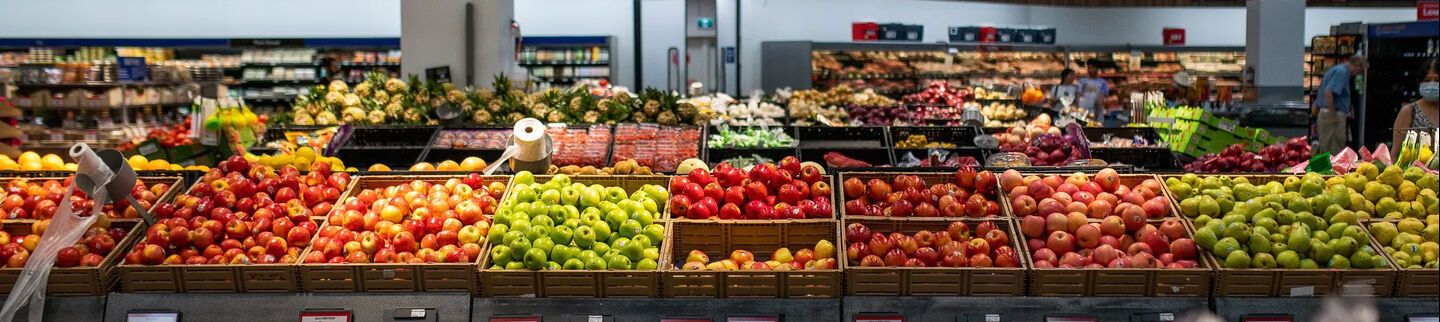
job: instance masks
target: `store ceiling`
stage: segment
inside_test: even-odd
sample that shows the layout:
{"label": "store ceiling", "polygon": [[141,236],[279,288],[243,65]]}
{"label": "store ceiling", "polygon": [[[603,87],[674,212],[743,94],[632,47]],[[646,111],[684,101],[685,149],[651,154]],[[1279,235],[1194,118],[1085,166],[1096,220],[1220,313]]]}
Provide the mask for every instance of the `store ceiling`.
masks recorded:
{"label": "store ceiling", "polygon": [[[1163,7],[1186,6],[1225,7],[1237,7],[1245,5],[1246,0],[983,0],[977,2],[987,2],[1061,6],[1090,7]],[[1324,7],[1415,7],[1415,1],[1381,0],[1307,0],[1309,6]]]}

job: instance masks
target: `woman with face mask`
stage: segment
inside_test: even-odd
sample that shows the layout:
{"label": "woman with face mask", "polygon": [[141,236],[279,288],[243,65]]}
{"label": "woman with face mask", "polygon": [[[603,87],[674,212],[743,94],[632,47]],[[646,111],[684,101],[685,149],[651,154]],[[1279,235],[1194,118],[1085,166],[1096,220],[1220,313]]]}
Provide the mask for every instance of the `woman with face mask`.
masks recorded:
{"label": "woman with face mask", "polygon": [[1398,145],[1402,142],[1407,131],[1416,128],[1433,130],[1440,125],[1436,120],[1440,120],[1440,67],[1437,67],[1437,59],[1433,58],[1426,61],[1424,65],[1424,78],[1419,84],[1418,91],[1421,97],[1418,101],[1406,105],[1399,111],[1393,126],[1395,130],[1393,135],[1392,152],[1397,157],[1400,150]]}

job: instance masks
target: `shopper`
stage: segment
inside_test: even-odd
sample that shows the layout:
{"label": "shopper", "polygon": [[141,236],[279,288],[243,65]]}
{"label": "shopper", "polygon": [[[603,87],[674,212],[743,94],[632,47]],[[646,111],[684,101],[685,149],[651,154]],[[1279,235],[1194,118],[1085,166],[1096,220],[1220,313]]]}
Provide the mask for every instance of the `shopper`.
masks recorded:
{"label": "shopper", "polygon": [[1358,55],[1351,57],[1348,62],[1338,64],[1327,71],[1323,76],[1320,86],[1321,91],[1315,100],[1315,108],[1317,112],[1316,125],[1319,141],[1314,152],[1319,153],[1325,152],[1336,153],[1346,146],[1348,134],[1347,120],[1353,117],[1353,109],[1351,105],[1352,78],[1356,75],[1363,73],[1368,64],[1365,57]]}
{"label": "shopper", "polygon": [[1403,142],[1405,133],[1412,129],[1433,129],[1440,126],[1440,101],[1440,67],[1436,67],[1440,61],[1433,57],[1424,63],[1423,78],[1419,84],[1418,91],[1422,98],[1401,108],[1394,121],[1394,131],[1391,151],[1397,159],[1400,149],[1399,144]]}
{"label": "shopper", "polygon": [[1051,102],[1052,109],[1055,111],[1062,111],[1066,104],[1073,103],[1078,93],[1078,88],[1075,84],[1075,70],[1067,68],[1060,73],[1061,80],[1059,84],[1052,88],[1047,97]]}
{"label": "shopper", "polygon": [[1079,106],[1092,114],[1095,121],[1104,125],[1109,118],[1108,113],[1105,107],[1105,100],[1109,95],[1109,83],[1103,78],[1099,76],[1099,68],[1095,66],[1090,66],[1087,71],[1087,77],[1079,80],[1077,84],[1080,91],[1077,100]]}

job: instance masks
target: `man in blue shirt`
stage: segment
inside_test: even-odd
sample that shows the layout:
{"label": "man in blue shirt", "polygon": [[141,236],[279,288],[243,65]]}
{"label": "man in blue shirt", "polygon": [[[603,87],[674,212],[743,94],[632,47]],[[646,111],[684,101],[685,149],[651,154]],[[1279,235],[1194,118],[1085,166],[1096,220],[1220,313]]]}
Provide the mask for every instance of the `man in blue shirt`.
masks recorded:
{"label": "man in blue shirt", "polygon": [[1351,105],[1352,77],[1363,73],[1368,64],[1364,56],[1357,55],[1352,57],[1345,63],[1338,64],[1327,71],[1323,76],[1320,86],[1320,91],[1315,100],[1315,107],[1318,113],[1316,123],[1316,130],[1318,138],[1318,143],[1314,150],[1316,154],[1324,152],[1336,153],[1346,146],[1348,131],[1347,120],[1354,116],[1354,109]]}

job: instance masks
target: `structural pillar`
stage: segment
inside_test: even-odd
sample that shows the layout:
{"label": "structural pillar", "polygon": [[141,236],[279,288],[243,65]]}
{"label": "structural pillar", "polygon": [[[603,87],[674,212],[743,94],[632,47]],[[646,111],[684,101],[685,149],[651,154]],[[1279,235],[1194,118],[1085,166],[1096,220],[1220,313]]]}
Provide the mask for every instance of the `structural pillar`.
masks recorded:
{"label": "structural pillar", "polygon": [[512,72],[515,62],[515,45],[510,26],[514,15],[514,0],[414,0],[401,2],[402,28],[401,33],[402,73],[425,76],[428,69],[440,67],[449,67],[451,81],[457,85],[489,86],[494,75]]}
{"label": "structural pillar", "polygon": [[1256,90],[1255,103],[1266,104],[1302,100],[1304,95],[1303,84],[1304,31],[1306,0],[1248,0],[1246,8],[1246,68],[1253,76],[1253,85]]}

